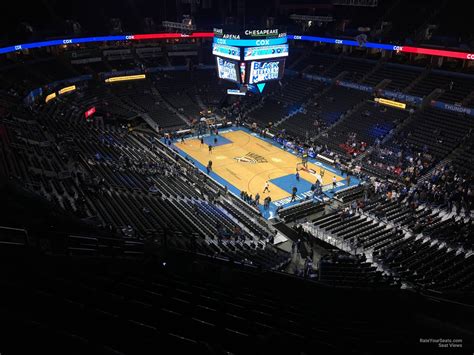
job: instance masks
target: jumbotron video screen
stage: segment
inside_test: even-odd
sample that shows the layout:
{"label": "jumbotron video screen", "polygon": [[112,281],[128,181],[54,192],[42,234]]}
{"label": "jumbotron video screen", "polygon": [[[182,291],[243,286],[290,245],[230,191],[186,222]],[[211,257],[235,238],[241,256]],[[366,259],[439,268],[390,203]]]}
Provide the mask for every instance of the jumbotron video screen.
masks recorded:
{"label": "jumbotron video screen", "polygon": [[215,28],[212,51],[214,56],[216,56],[217,70],[219,79],[230,81],[237,84],[240,93],[251,91],[255,93],[262,93],[266,83],[270,81],[281,80],[284,74],[285,68],[285,59],[289,54],[289,49],[287,41],[287,34],[278,29],[247,29],[242,31],[228,30]]}

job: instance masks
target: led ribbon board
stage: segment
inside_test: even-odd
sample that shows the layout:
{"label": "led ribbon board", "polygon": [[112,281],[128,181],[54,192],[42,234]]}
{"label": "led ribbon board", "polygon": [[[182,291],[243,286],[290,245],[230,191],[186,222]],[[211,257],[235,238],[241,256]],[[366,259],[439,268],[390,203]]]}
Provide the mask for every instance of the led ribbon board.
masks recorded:
{"label": "led ribbon board", "polygon": [[[403,46],[368,42],[362,46],[368,48],[374,48],[383,50],[396,51],[406,53],[413,53],[433,56],[437,56],[470,60],[474,60],[474,53],[459,52],[443,50],[438,50],[426,48]],[[359,43],[356,41],[321,37],[309,36],[288,35],[288,39],[293,40],[299,40],[334,44],[339,45],[355,46],[360,47]]]}
{"label": "led ribbon board", "polygon": [[55,94],[54,92],[46,96],[45,100],[45,104],[46,103],[55,98],[56,98],[57,94],[56,96],[56,92]]}
{"label": "led ribbon board", "polygon": [[214,43],[213,44],[213,55],[236,60],[240,60],[241,53],[241,49],[237,47],[235,47]]}
{"label": "led ribbon board", "polygon": [[[2,54],[29,49],[54,46],[75,44],[101,42],[164,39],[203,38],[213,38],[214,32],[195,32],[190,34],[172,33],[144,34],[119,35],[115,36],[103,36],[53,40],[14,45],[6,47],[0,48],[0,54]],[[296,35],[287,35],[286,37],[255,40],[243,39],[234,39],[214,38],[214,43],[240,47],[266,46],[279,45],[287,43],[287,39],[309,41],[351,46],[359,46],[358,42],[354,40],[350,40],[320,37]],[[474,53],[461,52],[396,45],[367,42],[363,47],[385,50],[434,56],[438,56],[466,60],[474,60]]]}
{"label": "led ribbon board", "polygon": [[146,75],[144,74],[137,74],[139,75],[135,75],[123,76],[113,77],[105,79],[105,82],[109,83],[123,81],[137,80],[146,78]]}
{"label": "led ribbon board", "polygon": [[96,42],[117,41],[126,40],[128,36],[122,36],[111,36],[93,37],[89,37],[70,39],[65,39],[37,42],[22,44],[1,48],[0,49],[0,54],[29,49],[45,47],[63,45],[73,44],[88,43]]}
{"label": "led ribbon board", "polygon": [[21,44],[0,48],[0,54],[1,54],[29,49],[53,46],[64,45],[87,43],[100,42],[119,41],[140,40],[163,39],[201,38],[211,38],[215,35],[211,32],[196,32],[191,34],[171,33],[124,35],[110,36],[88,37],[54,40]]}
{"label": "led ribbon board", "polygon": [[161,39],[169,39],[192,38],[211,38],[215,35],[211,32],[196,32],[191,34],[171,33],[146,34],[141,34],[126,36],[126,40],[140,40]]}
{"label": "led ribbon board", "polygon": [[267,59],[272,58],[287,57],[289,53],[288,48],[288,44],[282,44],[284,45],[268,46],[258,47],[244,48],[244,60],[254,60]]}
{"label": "led ribbon board", "polygon": [[406,104],[404,103],[399,102],[382,98],[375,98],[374,101],[378,102],[378,103],[397,108],[404,109],[406,108]]}
{"label": "led ribbon board", "polygon": [[76,90],[76,86],[74,85],[66,87],[65,87],[61,89],[58,91],[59,95],[66,94],[64,93],[70,92]]}

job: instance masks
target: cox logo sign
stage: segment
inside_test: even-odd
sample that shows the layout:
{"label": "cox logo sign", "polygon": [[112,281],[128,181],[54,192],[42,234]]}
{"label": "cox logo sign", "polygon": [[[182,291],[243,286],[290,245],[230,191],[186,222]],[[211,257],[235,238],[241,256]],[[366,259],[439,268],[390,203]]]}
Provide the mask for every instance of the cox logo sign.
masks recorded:
{"label": "cox logo sign", "polygon": [[21,45],[17,45],[13,48],[15,48],[15,50],[21,50],[22,48],[22,46]]}
{"label": "cox logo sign", "polygon": [[393,50],[396,51],[403,51],[403,46],[393,46]]}
{"label": "cox logo sign", "polygon": [[257,46],[262,45],[269,45],[270,43],[270,41],[268,40],[256,40],[256,44]]}
{"label": "cox logo sign", "polygon": [[470,53],[472,54],[467,54],[467,57],[465,57],[469,60],[474,60],[474,53]]}
{"label": "cox logo sign", "polygon": [[134,36],[132,35],[129,35],[125,36],[125,39],[128,40],[133,40],[134,38]]}
{"label": "cox logo sign", "polygon": [[65,39],[67,40],[63,40],[63,44],[71,44],[72,42],[72,40],[70,39]]}
{"label": "cox logo sign", "polygon": [[344,42],[341,40],[336,39],[335,42],[337,44],[341,44]]}
{"label": "cox logo sign", "polygon": [[302,36],[297,36],[295,35],[293,39],[296,40],[301,40],[302,38]]}

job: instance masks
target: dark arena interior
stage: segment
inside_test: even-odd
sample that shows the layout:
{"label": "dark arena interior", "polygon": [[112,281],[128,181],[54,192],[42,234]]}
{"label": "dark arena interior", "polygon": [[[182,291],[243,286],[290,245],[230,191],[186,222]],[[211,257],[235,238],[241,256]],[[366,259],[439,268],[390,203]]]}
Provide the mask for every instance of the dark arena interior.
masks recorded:
{"label": "dark arena interior", "polygon": [[122,355],[157,354],[324,354],[474,354],[474,36],[470,4],[450,1],[348,0],[176,0],[22,1],[2,2],[0,49],[0,354],[99,354]]}

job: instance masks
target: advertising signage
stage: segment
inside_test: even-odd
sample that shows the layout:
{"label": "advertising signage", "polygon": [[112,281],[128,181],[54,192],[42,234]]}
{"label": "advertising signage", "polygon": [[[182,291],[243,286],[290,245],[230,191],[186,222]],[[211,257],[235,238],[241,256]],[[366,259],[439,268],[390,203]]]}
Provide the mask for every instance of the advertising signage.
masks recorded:
{"label": "advertising signage", "polygon": [[287,38],[285,37],[278,38],[262,39],[228,39],[215,37],[213,41],[218,44],[222,44],[231,46],[244,47],[266,46],[279,45],[287,43]]}
{"label": "advertising signage", "polygon": [[287,57],[289,53],[288,44],[282,44],[284,45],[269,46],[257,47],[253,47],[245,48],[244,53],[244,60],[256,60],[276,58],[283,57]]}
{"label": "advertising signage", "polygon": [[[121,41],[151,40],[207,38],[214,38],[215,43],[233,46],[244,47],[278,45],[287,43],[287,39],[294,40],[318,42],[338,45],[355,46],[360,47],[360,44],[354,40],[287,34],[278,30],[278,35],[275,35],[275,29],[248,29],[240,33],[227,33],[222,29],[216,29],[212,32],[195,32],[190,34],[174,33],[137,34],[121,35],[58,39],[45,41],[18,44],[0,48],[0,54],[15,52],[36,48],[58,46],[74,45],[76,44]],[[383,50],[417,54],[450,58],[455,58],[469,61],[474,60],[474,53],[448,50],[416,47],[371,42],[367,42],[362,45],[367,48],[373,48]]]}
{"label": "advertising signage", "polygon": [[226,39],[253,39],[266,38],[264,39],[273,38],[277,38],[286,37],[287,33],[276,28],[270,29],[257,29],[251,28],[243,30],[237,30],[218,28],[214,28],[213,33],[215,37]]}
{"label": "advertising signage", "polygon": [[222,57],[236,60],[240,60],[241,53],[241,49],[237,47],[228,46],[226,45],[213,43],[213,55]]}

